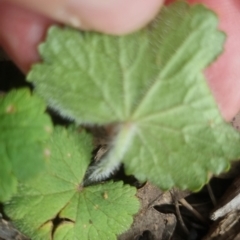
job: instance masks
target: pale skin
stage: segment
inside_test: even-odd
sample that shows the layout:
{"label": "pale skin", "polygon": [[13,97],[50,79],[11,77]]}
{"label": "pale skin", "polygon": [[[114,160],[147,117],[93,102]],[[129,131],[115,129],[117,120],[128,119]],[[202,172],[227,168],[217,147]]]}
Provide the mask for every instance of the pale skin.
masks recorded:
{"label": "pale skin", "polygon": [[[62,23],[75,26],[75,27],[86,30],[92,30],[117,35],[125,34],[139,29],[152,20],[166,1],[162,0],[61,0],[0,0],[0,44],[20,69],[26,74],[32,64],[40,59],[37,50],[37,46],[44,38],[48,26],[53,23]],[[221,112],[225,120],[230,121],[240,110],[240,6],[240,0],[187,0],[191,3],[203,3],[216,12],[220,20],[219,28],[227,33],[228,36],[224,52],[205,72],[207,80]],[[174,0],[167,0],[168,3]]]}

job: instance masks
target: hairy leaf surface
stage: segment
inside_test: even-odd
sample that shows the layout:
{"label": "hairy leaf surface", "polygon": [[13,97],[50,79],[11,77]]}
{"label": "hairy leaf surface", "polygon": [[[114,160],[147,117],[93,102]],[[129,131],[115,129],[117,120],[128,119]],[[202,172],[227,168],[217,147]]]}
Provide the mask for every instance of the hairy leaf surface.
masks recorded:
{"label": "hairy leaf surface", "polygon": [[54,27],[50,29],[46,42],[40,46],[40,52],[43,59],[43,63],[35,65],[29,74],[28,79],[33,82],[39,95],[46,99],[50,106],[58,111],[64,116],[74,119],[78,123],[82,123],[102,125],[118,123],[119,133],[113,142],[114,146],[108,157],[108,165],[103,165],[94,174],[93,178],[103,175],[106,168],[110,169],[120,161],[124,162],[127,173],[133,174],[143,181],[149,180],[163,188],[169,188],[175,185],[182,188],[199,189],[207,180],[209,175],[216,174],[229,168],[229,160],[237,159],[240,155],[239,135],[223,122],[205,81],[202,71],[208,65],[222,52],[225,35],[217,29],[218,22],[215,14],[201,5],[188,6],[185,2],[178,2],[168,7],[164,7],[159,15],[153,22],[143,29],[130,35],[118,37],[89,32],[79,32],[74,29]]}

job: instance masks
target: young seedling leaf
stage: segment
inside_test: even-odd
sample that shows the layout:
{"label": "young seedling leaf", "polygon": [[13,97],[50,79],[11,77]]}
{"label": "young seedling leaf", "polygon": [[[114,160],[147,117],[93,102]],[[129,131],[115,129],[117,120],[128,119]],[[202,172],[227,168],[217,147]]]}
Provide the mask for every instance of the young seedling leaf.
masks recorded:
{"label": "young seedling leaf", "polygon": [[29,90],[25,89],[13,90],[6,95],[0,96],[0,201],[7,201],[16,190],[18,180],[24,181],[32,177],[42,169],[44,165],[44,148],[42,142],[48,138],[52,130],[52,126],[50,118],[44,113],[46,106],[43,100],[36,96],[32,96]]}
{"label": "young seedling leaf", "polygon": [[157,18],[145,28],[135,33],[125,36],[118,37],[90,32],[80,32],[67,28],[52,27],[49,31],[46,42],[40,46],[40,53],[44,62],[34,66],[27,78],[34,83],[37,93],[45,99],[51,107],[57,110],[64,116],[74,119],[77,123],[98,124],[111,124],[118,123],[118,134],[113,142],[113,148],[98,168],[94,169],[91,178],[98,179],[108,174],[120,161],[124,162],[127,173],[133,174],[143,181],[147,179],[161,187],[167,189],[175,185],[182,188],[198,189],[205,183],[211,174],[217,174],[229,168],[229,160],[236,159],[240,156],[239,135],[223,122],[201,72],[208,65],[222,52],[225,35],[217,29],[218,22],[215,14],[201,5],[190,6],[183,2],[176,2],[168,7],[164,7]]}
{"label": "young seedling leaf", "polygon": [[19,191],[12,199],[5,209],[7,214],[12,218],[15,225],[24,233],[35,240],[48,240],[79,239],[83,240],[116,239],[116,235],[126,231],[130,226],[133,220],[132,215],[138,212],[139,203],[135,195],[136,189],[120,182],[111,182],[87,187],[83,187],[81,183],[91,158],[92,144],[92,139],[84,132],[79,133],[73,128],[68,130],[61,128],[56,128],[51,139],[47,144],[49,155],[46,170],[37,178],[32,179],[28,184],[19,186]]}

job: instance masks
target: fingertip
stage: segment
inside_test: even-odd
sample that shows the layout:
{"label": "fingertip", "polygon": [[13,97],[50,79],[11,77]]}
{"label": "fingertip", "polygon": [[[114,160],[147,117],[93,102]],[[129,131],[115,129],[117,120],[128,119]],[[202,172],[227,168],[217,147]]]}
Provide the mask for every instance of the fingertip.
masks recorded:
{"label": "fingertip", "polygon": [[31,9],[37,11],[46,16],[67,25],[71,25],[74,27],[87,30],[92,30],[112,34],[125,34],[141,28],[154,18],[163,4],[164,0],[114,0],[98,0],[100,1],[92,0],[57,0],[53,1],[45,0],[40,1],[24,0],[13,0],[15,2]]}
{"label": "fingertip", "polygon": [[74,15],[76,20],[79,15],[79,22],[81,23],[81,27],[85,29],[98,31],[110,34],[116,34],[116,35],[129,33],[142,27],[152,20],[156,15],[160,9],[163,4],[164,0],[147,0],[149,1],[141,0],[130,0],[100,1],[97,2],[93,0],[88,1],[82,0],[69,0],[68,11],[72,13],[72,17]]}
{"label": "fingertip", "polygon": [[14,5],[14,4],[4,1],[0,1],[0,41],[2,46],[8,55],[25,74],[29,69],[32,63],[39,60],[39,56],[37,50],[37,45],[43,40],[48,26],[54,22],[36,13],[34,13],[23,8]]}
{"label": "fingertip", "polygon": [[197,2],[204,4],[216,12],[219,17],[219,29],[226,33],[227,37],[224,47],[224,51],[214,63],[207,69],[206,74],[207,79],[210,87],[218,105],[224,119],[229,122],[236,116],[240,109],[240,96],[239,92],[240,86],[240,62],[239,58],[240,54],[240,30],[239,26],[240,22],[240,4],[239,0],[224,1],[220,4],[214,0],[190,0],[195,3]]}
{"label": "fingertip", "polygon": [[[111,34],[124,34],[140,28],[148,22],[152,20],[159,10],[164,0],[151,0],[147,1],[143,0],[134,0],[130,1],[126,0],[106,1],[102,2],[80,0],[78,1],[71,0],[69,4],[64,11],[61,11],[61,3],[66,0],[60,0],[49,3],[48,11],[44,12],[44,1],[46,6],[47,0],[43,0],[43,4],[39,11],[48,16],[54,16],[55,19],[81,28],[103,32]],[[0,0],[0,43],[9,56],[23,72],[27,72],[32,64],[40,59],[37,50],[37,45],[43,40],[49,25],[53,23],[53,21],[31,10],[26,9],[8,1]],[[23,5],[27,5],[29,0],[15,0],[19,3],[22,1]],[[50,10],[54,7],[54,3],[59,5],[55,12]],[[34,3],[38,4],[39,2],[33,3],[31,0],[30,8],[34,9]],[[78,7],[74,6],[79,3]],[[67,19],[70,15],[71,17]]]}

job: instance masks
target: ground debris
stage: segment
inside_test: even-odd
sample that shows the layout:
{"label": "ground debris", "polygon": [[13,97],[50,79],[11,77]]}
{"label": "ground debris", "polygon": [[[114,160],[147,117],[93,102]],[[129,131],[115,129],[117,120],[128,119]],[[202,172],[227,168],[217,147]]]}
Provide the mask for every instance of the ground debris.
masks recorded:
{"label": "ground debris", "polygon": [[238,176],[227,190],[215,208],[211,213],[210,218],[215,221],[212,225],[208,233],[203,240],[239,240],[240,238],[239,232],[240,216],[240,176]]}
{"label": "ground debris", "polygon": [[[240,211],[229,212],[224,218],[222,218],[216,222],[212,225],[210,230],[208,234],[205,236],[203,240],[239,240],[240,238],[239,232],[240,216]],[[238,234],[238,238],[237,236]]]}
{"label": "ground debris", "polygon": [[0,240],[30,240],[29,238],[25,236],[16,229],[10,221],[7,221],[2,218],[1,214],[0,213]]}
{"label": "ground debris", "polygon": [[217,206],[214,210],[210,217],[212,220],[216,220],[219,218],[223,217],[229,213],[232,212],[240,210],[240,177],[237,177],[230,187],[228,189],[219,202]]}
{"label": "ground debris", "polygon": [[[130,230],[119,236],[118,240],[170,240],[172,236],[176,226],[177,221],[174,214],[163,214],[156,210],[154,206],[173,203],[173,196],[171,191],[163,192],[157,187],[148,182],[142,187],[138,191],[137,196],[141,203],[141,208],[139,213],[135,217],[134,222]],[[177,197],[182,197],[182,194],[179,193]]]}

